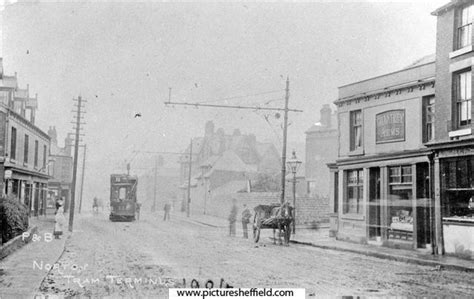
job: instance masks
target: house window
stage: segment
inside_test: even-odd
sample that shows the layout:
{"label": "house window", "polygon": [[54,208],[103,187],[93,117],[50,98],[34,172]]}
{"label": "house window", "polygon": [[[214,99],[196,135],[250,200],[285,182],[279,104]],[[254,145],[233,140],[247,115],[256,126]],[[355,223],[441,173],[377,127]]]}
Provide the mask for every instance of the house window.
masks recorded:
{"label": "house window", "polygon": [[16,159],[16,149],[17,133],[17,129],[14,127],[12,127],[11,130],[11,143],[10,154],[10,158],[14,160]]}
{"label": "house window", "polygon": [[336,213],[340,212],[339,211],[339,174],[340,173],[336,172],[334,174],[334,208],[333,212]]}
{"label": "house window", "polygon": [[363,208],[362,210],[363,196],[363,169],[358,169],[360,170],[355,170],[347,171],[347,178],[346,176],[347,185],[346,194],[344,204],[344,213],[358,214],[362,214]]}
{"label": "house window", "polygon": [[388,221],[390,229],[388,239],[401,239],[407,241],[413,241],[413,225],[414,219],[412,198],[413,200],[413,191],[412,165],[403,165],[401,166],[388,167],[389,175],[388,202],[387,201],[388,209],[387,211],[388,215]]}
{"label": "house window", "polygon": [[34,166],[35,168],[38,167],[38,157],[39,145],[38,140],[35,140],[35,147],[34,162]]}
{"label": "house window", "polygon": [[471,122],[471,97],[472,93],[471,84],[471,70],[470,70],[455,74],[455,79],[454,77],[455,85],[455,95],[457,115],[457,123],[458,127],[469,125]]}
{"label": "house window", "polygon": [[457,50],[467,46],[471,45],[472,41],[472,23],[474,15],[474,5],[470,5],[463,8],[460,12],[460,20],[459,25],[457,31]]}
{"label": "house window", "polygon": [[350,114],[350,136],[351,140],[350,149],[352,151],[356,150],[362,147],[362,114],[361,110],[357,110],[355,111],[351,111]]}
{"label": "house window", "polygon": [[26,133],[25,135],[24,144],[24,162],[25,164],[28,163],[28,159],[29,145],[29,137]]}
{"label": "house window", "polygon": [[423,99],[423,142],[428,142],[434,139],[434,129],[435,107],[435,97],[433,96],[429,96],[424,98]]}
{"label": "house window", "polygon": [[43,171],[46,167],[46,159],[47,151],[47,147],[45,144],[43,147]]}

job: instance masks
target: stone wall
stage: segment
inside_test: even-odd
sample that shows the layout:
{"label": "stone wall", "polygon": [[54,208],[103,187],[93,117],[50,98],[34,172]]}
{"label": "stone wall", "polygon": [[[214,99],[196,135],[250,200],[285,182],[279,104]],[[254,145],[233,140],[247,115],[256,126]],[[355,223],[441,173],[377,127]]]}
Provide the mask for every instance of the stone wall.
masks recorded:
{"label": "stone wall", "polygon": [[[232,205],[232,199],[236,198],[239,216],[245,203],[253,213],[254,206],[262,204],[279,203],[280,199],[280,192],[252,192],[250,193],[239,193],[216,195],[209,199],[206,210],[207,214],[223,218],[227,218]],[[329,220],[329,203],[328,198],[298,197],[296,200],[296,204],[297,208],[296,213],[297,224],[310,226],[317,225],[317,223],[327,223]],[[191,210],[203,210],[198,207],[194,206]]]}

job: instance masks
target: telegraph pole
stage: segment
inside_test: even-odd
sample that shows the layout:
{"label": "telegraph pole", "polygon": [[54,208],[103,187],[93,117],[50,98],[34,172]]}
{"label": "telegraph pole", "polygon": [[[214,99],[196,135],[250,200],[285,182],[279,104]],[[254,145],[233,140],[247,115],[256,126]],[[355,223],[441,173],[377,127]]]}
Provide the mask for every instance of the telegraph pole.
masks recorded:
{"label": "telegraph pole", "polygon": [[281,194],[280,201],[282,205],[285,201],[285,189],[286,177],[285,179],[286,173],[286,156],[287,138],[288,118],[288,114],[289,92],[289,78],[288,76],[286,81],[285,98],[284,119],[283,137],[282,158],[281,179]]}
{"label": "telegraph pole", "polygon": [[76,120],[74,129],[75,129],[75,146],[74,153],[73,176],[72,181],[71,198],[69,218],[69,225],[68,229],[71,233],[73,230],[73,226],[75,207],[75,195],[77,175],[78,149],[79,151],[79,139],[82,134],[80,134],[81,126],[86,123],[81,122],[81,114],[84,113],[82,103],[87,101],[83,101],[80,95],[77,100],[73,98],[73,100],[78,102],[76,106],[78,111],[72,111],[76,113]]}
{"label": "telegraph pole", "polygon": [[287,137],[288,119],[288,112],[304,112],[301,110],[288,108],[289,102],[289,78],[288,76],[286,81],[285,96],[285,104],[284,108],[274,108],[254,106],[230,105],[205,104],[195,103],[171,102],[171,88],[169,94],[169,98],[165,105],[181,105],[199,107],[223,108],[238,109],[256,110],[273,111],[284,111],[284,117],[283,140],[282,157],[281,180],[281,195],[280,200],[282,204],[285,202],[285,194],[286,158]]}
{"label": "telegraph pole", "polygon": [[82,170],[81,187],[81,192],[79,206],[79,214],[81,213],[82,203],[83,195],[84,179],[85,171],[85,167],[86,155],[87,147],[88,146],[84,145],[84,152],[83,161]]}
{"label": "telegraph pole", "polygon": [[153,199],[152,212],[155,212],[156,210],[156,205],[157,187],[157,176],[158,160],[157,156],[155,156],[155,160],[154,175],[154,194]]}
{"label": "telegraph pole", "polygon": [[191,181],[192,160],[192,137],[191,139],[190,145],[189,162],[189,167],[187,191],[187,217],[191,216],[190,215],[190,205],[191,199],[190,195]]}

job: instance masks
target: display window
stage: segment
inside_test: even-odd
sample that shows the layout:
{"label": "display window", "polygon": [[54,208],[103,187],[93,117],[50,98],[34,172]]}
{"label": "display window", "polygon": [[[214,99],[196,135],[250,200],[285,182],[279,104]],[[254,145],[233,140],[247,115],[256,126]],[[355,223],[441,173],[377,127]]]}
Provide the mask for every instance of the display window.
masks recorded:
{"label": "display window", "polygon": [[389,167],[388,210],[389,238],[394,239],[412,240],[413,236],[413,206],[412,201],[413,197],[412,184],[412,165],[406,165],[404,166],[399,166]]}

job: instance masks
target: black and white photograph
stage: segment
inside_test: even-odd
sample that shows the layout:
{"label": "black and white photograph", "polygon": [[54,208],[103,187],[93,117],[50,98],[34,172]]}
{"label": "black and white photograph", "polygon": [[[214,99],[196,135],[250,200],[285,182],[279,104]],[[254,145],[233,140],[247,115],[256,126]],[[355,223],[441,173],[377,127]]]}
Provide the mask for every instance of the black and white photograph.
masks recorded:
{"label": "black and white photograph", "polygon": [[474,61],[474,0],[239,1],[91,0],[0,0],[0,298],[170,298],[474,298],[474,129],[472,104]]}

